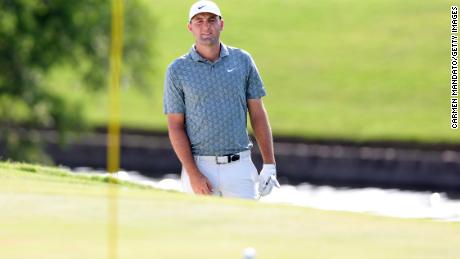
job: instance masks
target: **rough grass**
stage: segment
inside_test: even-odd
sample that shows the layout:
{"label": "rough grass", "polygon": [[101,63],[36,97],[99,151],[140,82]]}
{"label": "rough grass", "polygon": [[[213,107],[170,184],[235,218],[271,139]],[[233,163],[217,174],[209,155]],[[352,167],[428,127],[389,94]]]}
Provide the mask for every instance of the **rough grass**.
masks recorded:
{"label": "rough grass", "polygon": [[[257,250],[259,258],[459,258],[460,224],[425,220],[406,220],[351,213],[323,211],[305,208],[222,198],[189,196],[181,193],[163,191],[120,182],[115,193],[118,203],[118,248],[119,258],[240,258],[244,248],[251,246]],[[100,179],[73,175],[63,170],[26,164],[0,163],[0,244],[0,258],[106,258],[107,238],[109,184]]]}

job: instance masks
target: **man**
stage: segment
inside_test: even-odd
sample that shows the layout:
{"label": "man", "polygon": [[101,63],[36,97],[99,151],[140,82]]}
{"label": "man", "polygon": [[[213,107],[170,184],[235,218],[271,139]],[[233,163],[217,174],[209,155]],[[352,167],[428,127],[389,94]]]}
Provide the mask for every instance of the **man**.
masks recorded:
{"label": "man", "polygon": [[[169,135],[173,147],[182,165],[181,181],[185,192],[208,195],[212,194],[227,197],[252,199],[269,194],[274,186],[278,187],[272,137],[267,115],[261,97],[265,96],[265,90],[255,64],[248,53],[240,49],[227,46],[220,41],[220,34],[225,24],[219,8],[213,1],[198,1],[190,8],[188,29],[195,38],[195,43],[189,53],[178,58],[167,68],[164,93],[164,111],[167,115]],[[247,114],[248,110],[251,124],[264,161],[263,168],[259,176],[250,156],[251,143],[247,131]],[[259,188],[255,187],[258,181]]]}

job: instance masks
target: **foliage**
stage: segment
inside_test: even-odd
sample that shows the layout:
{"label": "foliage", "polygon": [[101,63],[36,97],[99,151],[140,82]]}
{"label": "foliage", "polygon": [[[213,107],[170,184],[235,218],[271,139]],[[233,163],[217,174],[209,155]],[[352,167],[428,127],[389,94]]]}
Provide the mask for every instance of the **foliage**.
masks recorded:
{"label": "foliage", "polygon": [[[32,129],[43,128],[51,128],[59,130],[62,141],[67,132],[84,128],[85,123],[80,102],[68,102],[60,95],[54,92],[46,80],[47,75],[56,68],[70,66],[84,87],[92,91],[97,91],[105,88],[108,80],[111,14],[111,1],[88,0],[76,1],[54,0],[7,0],[0,3],[0,95],[0,137],[6,149],[4,153],[6,157],[17,160],[42,161],[46,157],[40,154],[40,136]],[[152,65],[152,42],[154,35],[154,20],[149,9],[140,1],[131,0],[125,1],[124,38],[123,70],[122,81],[124,85],[146,86]],[[65,84],[58,88],[67,88]]]}

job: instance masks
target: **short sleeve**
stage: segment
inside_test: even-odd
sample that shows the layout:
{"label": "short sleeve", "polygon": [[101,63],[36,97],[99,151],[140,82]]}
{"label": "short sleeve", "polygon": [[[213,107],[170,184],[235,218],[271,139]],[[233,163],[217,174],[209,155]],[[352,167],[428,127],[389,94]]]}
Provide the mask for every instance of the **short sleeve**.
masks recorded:
{"label": "short sleeve", "polygon": [[254,61],[250,55],[248,55],[249,59],[249,72],[247,80],[246,99],[258,99],[266,95],[266,93],[262,80],[260,76],[257,68]]}
{"label": "short sleeve", "polygon": [[172,66],[169,66],[166,72],[165,80],[164,85],[163,106],[163,110],[165,114],[174,113],[180,113],[185,114],[185,107],[184,94],[182,88],[180,87],[180,83],[176,78],[173,71]]}

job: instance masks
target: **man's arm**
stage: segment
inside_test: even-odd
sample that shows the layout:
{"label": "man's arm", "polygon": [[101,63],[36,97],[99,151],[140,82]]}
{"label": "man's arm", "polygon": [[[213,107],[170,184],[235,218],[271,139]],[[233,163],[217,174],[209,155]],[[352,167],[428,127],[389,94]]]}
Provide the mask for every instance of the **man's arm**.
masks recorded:
{"label": "man's arm", "polygon": [[170,140],[174,150],[180,161],[182,165],[185,169],[188,174],[192,188],[195,193],[202,194],[210,194],[212,191],[212,186],[209,181],[199,170],[195,162],[191,151],[190,142],[186,133],[184,121],[185,121],[184,114],[168,114],[168,132]]}
{"label": "man's arm", "polygon": [[264,165],[265,164],[275,164],[275,161],[273,143],[272,134],[268,119],[268,116],[262,101],[262,99],[249,99],[247,100],[250,118],[251,125],[261,153],[262,155]]}

